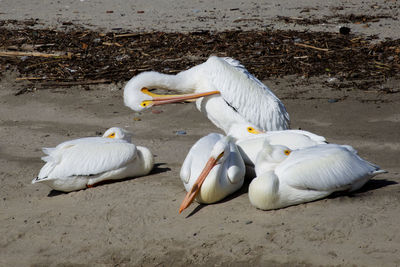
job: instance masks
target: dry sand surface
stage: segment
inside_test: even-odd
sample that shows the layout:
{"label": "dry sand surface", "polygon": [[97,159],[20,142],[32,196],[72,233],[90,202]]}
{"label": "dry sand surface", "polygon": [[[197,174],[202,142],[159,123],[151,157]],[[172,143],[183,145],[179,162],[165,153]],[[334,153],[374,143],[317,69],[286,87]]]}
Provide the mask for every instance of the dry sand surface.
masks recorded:
{"label": "dry sand surface", "polygon": [[[219,31],[231,29],[285,29],[308,30],[337,32],[341,25],[348,25],[337,18],[341,15],[372,16],[378,16],[364,23],[350,24],[354,33],[370,35],[377,34],[382,38],[389,37],[397,39],[399,35],[400,22],[399,17],[400,3],[395,0],[336,1],[332,0],[323,1],[313,0],[294,1],[287,0],[254,1],[232,0],[211,1],[207,0],[171,1],[155,0],[116,0],[112,1],[94,0],[0,0],[0,19],[11,19],[24,20],[33,18],[39,20],[43,27],[60,27],[63,22],[73,22],[95,29],[115,30],[119,28],[142,31],[154,30],[167,31],[183,31],[204,30]],[[312,21],[320,19],[327,19],[322,23],[302,24],[306,18]],[[296,23],[286,23],[283,18],[290,18]]]}
{"label": "dry sand surface", "polygon": [[[16,73],[7,72],[0,79],[0,224],[0,266],[91,266],[99,264],[107,266],[181,266],[185,265],[282,266],[400,266],[400,184],[400,95],[354,90],[339,91],[326,86],[324,76],[305,79],[294,76],[264,81],[282,100],[290,113],[293,129],[301,128],[325,136],[331,143],[348,144],[356,148],[361,156],[385,169],[388,173],[375,177],[360,191],[350,195],[335,195],[326,199],[273,211],[260,211],[250,205],[247,193],[248,181],[241,190],[225,200],[213,205],[193,205],[181,215],[177,212],[185,193],[179,177],[180,166],[193,143],[206,134],[219,131],[190,104],[176,104],[154,108],[160,112],[148,111],[138,114],[123,106],[122,92],[117,85],[91,86],[88,91],[80,87],[50,89],[14,96],[16,92],[27,86],[23,82],[15,83]],[[148,146],[155,153],[156,167],[149,176],[126,180],[66,194],[54,191],[43,185],[30,185],[31,181],[43,165],[41,147],[54,146],[65,140],[98,134],[111,126],[119,126],[134,132],[134,144]],[[140,0],[130,4],[116,0],[114,5],[86,0],[82,1],[46,1],[51,14],[61,14],[62,20],[73,19],[81,13],[95,26],[108,28],[101,21],[102,16],[114,14],[115,19],[127,19],[127,13],[133,11],[133,19],[141,15],[137,11],[144,10],[146,15],[138,28],[153,29],[153,24],[145,19],[157,20],[161,15],[168,22],[179,2],[163,9]],[[13,11],[17,19],[35,17],[38,4],[25,5],[27,1],[0,1],[0,19],[7,19]],[[220,1],[227,4],[223,10],[228,14],[232,8],[240,8],[251,14],[261,14],[252,2]],[[208,1],[185,1],[183,12],[198,14],[206,8]],[[356,1],[345,1],[343,6],[359,10],[375,10],[369,6],[377,3],[365,1],[358,6]],[[201,21],[179,21],[181,29],[191,30],[202,27]],[[44,26],[56,24],[57,20],[37,12]],[[385,85],[399,91],[399,80],[389,79]],[[397,5],[396,1],[378,1],[381,6]],[[94,13],[84,12],[85,4],[91,7]],[[320,10],[330,10],[332,0]],[[396,31],[391,27],[390,36],[396,36]],[[179,130],[186,131],[186,135],[177,135]],[[73,12],[71,7],[78,8],[79,14]],[[285,16],[301,15],[298,11]],[[280,13],[293,8],[287,6]],[[385,24],[379,32],[384,33]],[[121,27],[130,26],[121,22]],[[115,13],[104,13],[113,9]]]}

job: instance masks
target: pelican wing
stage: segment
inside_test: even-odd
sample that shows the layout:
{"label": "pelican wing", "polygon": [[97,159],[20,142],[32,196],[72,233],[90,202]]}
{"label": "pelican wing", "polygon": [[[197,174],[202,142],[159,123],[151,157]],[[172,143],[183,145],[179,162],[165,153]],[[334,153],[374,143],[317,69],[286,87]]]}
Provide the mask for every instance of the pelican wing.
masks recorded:
{"label": "pelican wing", "polygon": [[280,181],[286,183],[291,186],[301,189],[324,191],[333,191],[350,189],[352,185],[362,180],[368,179],[380,172],[378,167],[362,159],[356,154],[354,149],[350,149],[346,146],[331,144],[325,144],[299,150],[293,151],[289,157],[278,166],[275,170],[276,175],[279,177]]}
{"label": "pelican wing", "polygon": [[222,134],[212,133],[206,136],[205,136],[200,139],[192,146],[185,159],[181,168],[180,177],[183,183],[187,184],[191,181],[192,183],[197,179],[204,167],[210,156],[210,154],[214,146],[223,136]]}
{"label": "pelican wing", "polygon": [[90,141],[88,142],[80,141],[74,144],[69,144],[53,149],[50,154],[46,158],[47,163],[43,167],[40,172],[38,177],[39,179],[50,178],[59,178],[82,175],[85,176],[90,175],[94,175],[119,168],[134,160],[137,154],[137,150],[135,145],[121,140],[115,140],[111,139],[104,143],[102,139],[100,143]]}
{"label": "pelican wing", "polygon": [[236,60],[229,58],[210,57],[207,63],[208,80],[215,86],[215,90],[219,90],[225,101],[236,111],[256,126],[264,130],[283,130],[289,128],[289,115],[281,101],[277,98],[271,90],[260,81],[252,75]]}
{"label": "pelican wing", "polygon": [[260,137],[264,136],[267,141],[272,145],[283,145],[293,150],[298,149],[300,149],[313,146],[320,144],[325,144],[325,142],[316,141],[312,139],[307,135],[298,132],[294,132],[290,130],[286,130],[284,131],[268,131],[267,133],[261,134],[260,133]]}
{"label": "pelican wing", "polygon": [[[52,148],[42,148],[43,153],[47,154],[45,155],[50,155],[55,151],[59,149],[63,149],[72,146],[79,144],[86,143],[94,143],[99,144],[106,143],[123,142],[127,142],[127,141],[119,139],[113,139],[101,137],[86,137],[82,138],[76,139],[66,141],[59,144],[56,147]],[[47,161],[46,158],[48,157],[46,157],[41,158],[45,161]]]}
{"label": "pelican wing", "polygon": [[102,144],[106,143],[127,142],[127,141],[120,139],[116,139],[100,137],[84,137],[86,138],[82,138],[66,141],[56,146],[57,149],[60,149],[75,145],[79,144],[88,143]]}
{"label": "pelican wing", "polygon": [[307,137],[316,144],[323,144],[327,143],[325,137],[312,133],[308,131],[300,130],[286,130],[282,131],[269,131],[262,135],[270,136],[273,135],[278,135],[286,133],[293,135],[305,136]]}

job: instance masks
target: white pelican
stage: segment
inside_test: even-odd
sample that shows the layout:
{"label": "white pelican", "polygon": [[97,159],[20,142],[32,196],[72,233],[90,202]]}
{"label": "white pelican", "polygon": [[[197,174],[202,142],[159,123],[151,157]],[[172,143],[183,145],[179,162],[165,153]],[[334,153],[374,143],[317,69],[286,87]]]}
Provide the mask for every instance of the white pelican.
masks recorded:
{"label": "white pelican", "polygon": [[64,142],[58,145],[54,148],[43,148],[43,152],[48,155],[42,158],[46,163],[42,168],[37,178],[32,180],[32,184],[37,183],[44,183],[56,190],[67,192],[83,189],[87,187],[91,187],[102,181],[120,179],[128,177],[134,177],[148,174],[152,169],[154,164],[153,155],[147,148],[135,145],[131,143],[131,134],[120,128],[114,127],[107,130],[102,137],[90,137],[77,139]]}
{"label": "white pelican", "polygon": [[263,148],[257,158],[255,170],[257,177],[253,179],[249,186],[249,198],[252,205],[262,210],[277,209],[285,207],[315,200],[325,197],[336,191],[353,191],[359,189],[370,179],[376,175],[385,171],[359,157],[354,149],[350,146],[331,144],[319,145],[307,148],[292,151],[288,148],[283,146],[272,146],[265,142]]}
{"label": "white pelican", "polygon": [[212,133],[198,140],[190,150],[181,168],[180,176],[187,192],[188,192],[179,210],[180,213],[189,206],[196,196],[199,203],[213,203],[222,199],[241,188],[244,182],[245,168],[243,161],[237,148],[231,138],[220,134]]}
{"label": "white pelican", "polygon": [[244,161],[249,166],[254,166],[258,154],[262,148],[265,141],[272,145],[284,145],[292,150],[304,148],[327,143],[325,138],[310,132],[302,130],[266,131],[268,132],[263,132],[255,126],[250,124],[233,124],[228,133],[228,135],[236,139],[236,144],[238,147]]}
{"label": "white pelican", "polygon": [[[212,56],[206,62],[174,75],[169,75],[156,72],[144,72],[132,78],[126,85],[124,89],[124,104],[137,112],[152,106],[192,99],[196,99],[196,107],[218,127],[227,132],[233,123],[250,123],[262,130],[284,130],[289,128],[289,116],[283,104],[272,92],[268,87],[248,72],[240,62],[231,58],[223,58]],[[182,95],[163,95],[153,94],[147,90],[152,88],[166,89],[186,93]]]}

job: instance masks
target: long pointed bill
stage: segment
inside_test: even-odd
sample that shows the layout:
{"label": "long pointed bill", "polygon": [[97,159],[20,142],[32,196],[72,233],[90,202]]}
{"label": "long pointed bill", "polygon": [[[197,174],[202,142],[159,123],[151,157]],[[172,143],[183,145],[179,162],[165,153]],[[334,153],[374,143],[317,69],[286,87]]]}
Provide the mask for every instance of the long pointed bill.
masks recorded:
{"label": "long pointed bill", "polygon": [[192,187],[191,189],[186,195],[179,209],[179,213],[180,213],[190,205],[200,191],[202,185],[212,168],[217,164],[218,160],[222,157],[224,153],[223,152],[216,158],[211,157],[207,162],[203,170]]}
{"label": "long pointed bill", "polygon": [[167,104],[172,103],[181,102],[195,99],[215,94],[220,94],[220,92],[218,91],[213,91],[201,93],[192,94],[172,95],[165,95],[155,94],[149,91],[148,90],[147,88],[143,88],[141,91],[146,94],[152,97],[154,99],[150,100],[144,102],[150,102],[152,106]]}

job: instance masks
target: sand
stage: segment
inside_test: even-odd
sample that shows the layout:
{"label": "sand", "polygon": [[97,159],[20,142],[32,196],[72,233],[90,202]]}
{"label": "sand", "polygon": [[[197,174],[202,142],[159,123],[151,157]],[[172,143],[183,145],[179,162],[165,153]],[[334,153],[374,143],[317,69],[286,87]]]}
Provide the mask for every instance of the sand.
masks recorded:
{"label": "sand", "polygon": [[[89,91],[76,87],[45,90],[14,96],[25,84],[15,82],[16,73],[8,72],[0,80],[0,206],[0,266],[92,266],[96,264],[107,266],[181,266],[185,265],[278,266],[400,266],[400,237],[398,224],[400,220],[400,168],[399,164],[400,138],[400,95],[352,90],[338,91],[326,86],[324,76],[304,80],[297,76],[271,79],[264,81],[282,100],[290,113],[293,129],[301,128],[325,136],[331,143],[348,144],[356,148],[362,157],[379,165],[388,172],[373,179],[361,190],[350,195],[336,195],[326,199],[273,211],[261,211],[251,206],[247,194],[248,183],[238,192],[217,204],[209,205],[192,204],[182,215],[177,212],[185,193],[179,177],[180,166],[193,143],[206,134],[219,131],[190,104],[176,104],[154,108],[157,112],[134,113],[123,105],[121,88],[115,85],[91,86]],[[43,165],[41,147],[54,146],[65,140],[98,134],[111,126],[119,126],[134,132],[134,144],[146,146],[155,153],[156,167],[150,175],[108,184],[66,194],[54,191],[44,185],[31,185],[30,181],[36,176]],[[203,28],[201,21],[191,21],[179,12],[198,14],[214,7],[206,1],[186,1],[181,10],[175,12],[178,2],[166,6],[156,1],[139,1],[123,6],[124,1],[116,1],[113,5],[99,1],[45,1],[48,12],[47,18],[36,2],[0,0],[1,11],[0,20],[12,14],[18,19],[39,18],[45,26],[51,27],[57,24],[57,11],[60,15],[60,21],[79,19],[100,28],[130,27],[117,19],[129,21],[140,29],[164,29],[165,25],[154,26],[159,17],[177,21],[175,30]],[[232,8],[238,8],[247,14],[261,14],[253,2],[223,1],[214,8],[230,13]],[[347,1],[343,6],[369,11],[368,0],[359,6],[356,1]],[[399,80],[390,79],[384,86],[399,89]],[[233,28],[237,25],[227,19],[219,22]],[[283,2],[286,7],[282,12],[296,9]],[[397,2],[382,2],[377,5],[395,5]],[[329,2],[321,11],[337,4]],[[384,24],[379,32],[385,37]],[[176,131],[186,131],[186,135],[178,135]],[[397,31],[388,31],[393,37]],[[312,0],[303,5],[312,5]],[[115,10],[110,15],[106,10]],[[111,15],[108,21],[102,18]],[[141,25],[134,24],[141,19]]]}
{"label": "sand", "polygon": [[[230,0],[215,1],[205,0],[172,1],[154,0],[116,0],[112,1],[98,0],[66,0],[62,1],[50,0],[0,0],[0,19],[15,19],[19,20],[36,19],[45,27],[65,27],[62,22],[73,22],[94,29],[102,29],[106,31],[122,29],[126,30],[143,31],[155,30],[168,32],[202,30],[218,31],[235,29],[239,30],[260,29],[286,29],[338,32],[340,26],[350,26],[353,33],[367,35],[377,35],[382,39],[387,37],[395,39],[399,37],[400,22],[399,17],[400,4],[396,0],[332,1],[305,0],[301,1],[284,0],[256,1]],[[378,16],[382,18],[364,22],[360,20],[356,23],[339,22],[338,16],[352,14],[357,15]],[[301,20],[306,19],[314,20],[324,18],[328,22],[314,25],[302,25]],[[287,23],[277,16],[292,18],[300,23]]]}

